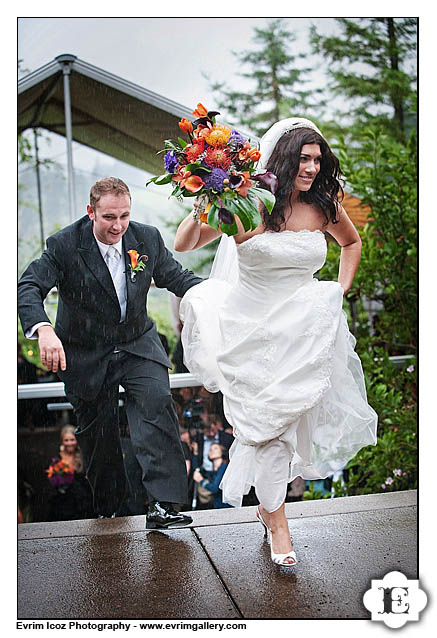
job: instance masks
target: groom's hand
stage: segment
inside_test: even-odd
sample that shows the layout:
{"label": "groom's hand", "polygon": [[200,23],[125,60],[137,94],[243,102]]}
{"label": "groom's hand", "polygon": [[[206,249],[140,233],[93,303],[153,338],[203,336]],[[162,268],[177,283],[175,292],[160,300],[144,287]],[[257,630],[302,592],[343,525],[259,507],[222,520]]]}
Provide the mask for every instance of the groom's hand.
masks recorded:
{"label": "groom's hand", "polygon": [[57,372],[59,366],[62,370],[66,370],[66,358],[62,343],[51,326],[45,325],[38,328],[38,340],[40,352],[41,363],[50,371]]}

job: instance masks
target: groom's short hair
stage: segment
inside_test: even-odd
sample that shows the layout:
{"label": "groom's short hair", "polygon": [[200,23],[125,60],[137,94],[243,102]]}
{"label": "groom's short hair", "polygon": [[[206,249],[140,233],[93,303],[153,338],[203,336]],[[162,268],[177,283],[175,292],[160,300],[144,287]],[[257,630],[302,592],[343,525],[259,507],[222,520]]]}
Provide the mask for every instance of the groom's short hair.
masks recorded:
{"label": "groom's short hair", "polygon": [[128,187],[121,179],[113,177],[107,177],[99,180],[90,188],[90,206],[95,210],[96,205],[102,196],[109,194],[119,195],[126,194],[131,198],[130,192]]}

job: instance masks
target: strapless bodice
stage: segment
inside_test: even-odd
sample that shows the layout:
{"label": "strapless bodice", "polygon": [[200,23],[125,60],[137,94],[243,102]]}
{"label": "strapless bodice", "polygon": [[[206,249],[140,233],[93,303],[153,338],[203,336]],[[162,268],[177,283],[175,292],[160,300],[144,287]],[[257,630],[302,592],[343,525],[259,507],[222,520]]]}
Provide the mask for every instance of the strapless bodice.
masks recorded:
{"label": "strapless bodice", "polygon": [[314,231],[307,230],[295,231],[286,230],[278,233],[269,231],[255,235],[238,246],[239,268],[239,294],[247,291],[252,298],[256,297],[260,302],[270,300],[272,296],[282,296],[281,292],[289,293],[312,280],[313,276],[324,264],[327,252],[327,247],[324,233],[318,230]]}

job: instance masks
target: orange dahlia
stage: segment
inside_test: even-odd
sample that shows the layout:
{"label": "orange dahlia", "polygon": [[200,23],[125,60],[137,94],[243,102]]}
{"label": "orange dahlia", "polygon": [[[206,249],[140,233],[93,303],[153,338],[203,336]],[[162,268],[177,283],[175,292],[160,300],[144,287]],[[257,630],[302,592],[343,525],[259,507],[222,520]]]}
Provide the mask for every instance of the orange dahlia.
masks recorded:
{"label": "orange dahlia", "polygon": [[218,146],[223,146],[227,143],[232,132],[232,129],[228,126],[215,124],[212,129],[210,133],[205,137],[207,143],[211,146],[217,147]]}
{"label": "orange dahlia", "polygon": [[205,142],[204,138],[197,138],[199,139],[194,139],[193,143],[188,145],[184,147],[184,152],[189,163],[190,162],[194,162],[204,150]]}
{"label": "orange dahlia", "polygon": [[210,165],[219,167],[225,170],[229,168],[232,162],[230,150],[225,148],[219,147],[209,147],[206,152],[205,161]]}

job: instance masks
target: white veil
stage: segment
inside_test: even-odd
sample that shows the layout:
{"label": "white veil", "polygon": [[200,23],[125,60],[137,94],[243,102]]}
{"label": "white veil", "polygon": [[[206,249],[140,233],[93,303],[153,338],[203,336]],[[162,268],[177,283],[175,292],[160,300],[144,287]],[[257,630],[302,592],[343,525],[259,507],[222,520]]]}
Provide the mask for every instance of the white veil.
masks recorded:
{"label": "white veil", "polygon": [[239,270],[237,248],[236,243],[233,237],[223,234],[220,241],[210,272],[209,278],[217,279],[228,282],[233,285],[239,280]]}

